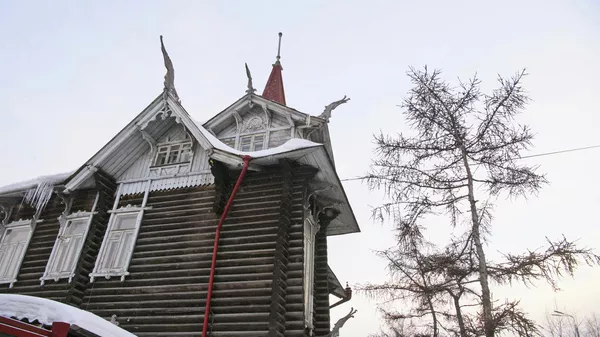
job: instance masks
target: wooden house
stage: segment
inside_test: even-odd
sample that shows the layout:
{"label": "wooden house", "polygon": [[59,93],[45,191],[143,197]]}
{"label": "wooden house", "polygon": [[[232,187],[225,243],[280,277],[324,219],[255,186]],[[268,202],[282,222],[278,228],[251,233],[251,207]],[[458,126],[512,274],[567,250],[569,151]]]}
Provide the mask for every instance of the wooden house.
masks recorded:
{"label": "wooden house", "polygon": [[204,123],[197,123],[183,107],[175,90],[171,62],[163,46],[167,74],[164,91],[91,158],[73,172],[41,178],[0,188],[0,292],[36,296],[68,304],[118,323],[120,327],[138,336],[321,336],[330,333],[330,293],[344,301],[350,299],[351,291],[340,284],[328,263],[327,237],[359,232],[358,225],[335,168],[328,127],[331,110],[347,100],[333,102],[320,117],[288,107],[285,98],[279,54],[262,95],[256,93],[248,70],[248,89],[242,97]]}

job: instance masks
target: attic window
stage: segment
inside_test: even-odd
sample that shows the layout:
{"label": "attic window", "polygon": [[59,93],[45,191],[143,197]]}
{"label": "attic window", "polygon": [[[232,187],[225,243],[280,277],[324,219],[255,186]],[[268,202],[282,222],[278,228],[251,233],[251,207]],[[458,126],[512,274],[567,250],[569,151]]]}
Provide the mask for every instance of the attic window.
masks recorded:
{"label": "attic window", "polygon": [[258,134],[249,135],[240,137],[240,141],[239,150],[246,152],[257,151],[264,149],[264,145],[265,135],[263,132]]}
{"label": "attic window", "polygon": [[232,137],[228,138],[220,139],[224,144],[232,148],[235,148],[235,143],[236,139],[235,137]]}
{"label": "attic window", "polygon": [[155,158],[153,166],[172,165],[172,164],[185,163],[190,162],[192,154],[192,146],[191,142],[182,142],[184,143],[179,143],[160,145],[158,146],[158,150]]}

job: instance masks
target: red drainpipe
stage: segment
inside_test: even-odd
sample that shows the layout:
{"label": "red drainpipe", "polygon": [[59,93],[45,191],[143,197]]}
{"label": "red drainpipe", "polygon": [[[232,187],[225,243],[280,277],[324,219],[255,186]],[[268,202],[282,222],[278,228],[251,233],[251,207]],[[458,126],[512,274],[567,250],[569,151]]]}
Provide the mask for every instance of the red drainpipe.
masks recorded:
{"label": "red drainpipe", "polygon": [[247,155],[242,157],[244,162],[242,170],[234,187],[222,214],[216,230],[215,236],[209,280],[206,302],[206,306],[204,314],[204,320],[202,333],[202,337],[206,337],[207,335],[208,325],[210,313],[210,306],[211,302],[214,279],[218,248],[221,229],[238,190],[248,169],[251,157]]}

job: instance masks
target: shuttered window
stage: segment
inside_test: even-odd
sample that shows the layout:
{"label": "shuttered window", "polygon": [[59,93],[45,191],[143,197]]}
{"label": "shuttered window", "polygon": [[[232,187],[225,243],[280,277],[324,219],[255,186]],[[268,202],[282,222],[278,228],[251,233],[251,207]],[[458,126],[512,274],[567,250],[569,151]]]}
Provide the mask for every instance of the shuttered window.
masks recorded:
{"label": "shuttered window", "polygon": [[10,283],[11,285],[16,282],[18,273],[32,235],[32,228],[30,219],[9,224],[2,230],[2,236],[0,240],[0,283]]}
{"label": "shuttered window", "polygon": [[142,213],[138,212],[117,213],[113,214],[109,227],[101,247],[94,271],[91,275],[92,277],[101,276],[123,276],[128,274],[127,271],[131,257],[135,244],[139,224]]}
{"label": "shuttered window", "polygon": [[44,274],[41,279],[43,285],[43,281],[52,279],[56,281],[63,278],[69,278],[69,283],[74,273],[75,267],[83,246],[87,232],[90,220],[90,216],[86,216],[67,220],[60,230]]}

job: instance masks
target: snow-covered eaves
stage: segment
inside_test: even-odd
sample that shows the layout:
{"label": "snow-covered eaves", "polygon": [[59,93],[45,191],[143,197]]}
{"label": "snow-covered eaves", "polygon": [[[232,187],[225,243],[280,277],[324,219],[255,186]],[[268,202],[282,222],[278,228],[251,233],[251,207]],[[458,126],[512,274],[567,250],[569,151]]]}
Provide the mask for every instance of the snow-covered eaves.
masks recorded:
{"label": "snow-covered eaves", "polygon": [[0,294],[0,316],[9,317],[15,317],[20,320],[25,319],[32,321],[36,320],[43,324],[50,325],[54,322],[64,322],[72,325],[76,325],[99,336],[106,337],[134,337],[136,336],[102,318],[91,313],[62,303],[42,298],[24,295],[8,294]]}
{"label": "snow-covered eaves", "polygon": [[71,171],[69,172],[51,175],[41,176],[33,179],[12,184],[0,187],[0,194],[1,196],[14,194],[21,193],[41,185],[47,184],[54,185],[59,185],[65,182],[75,171]]}

